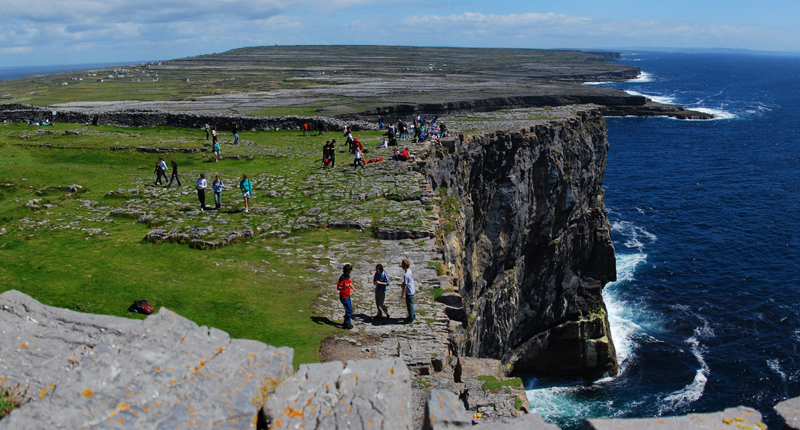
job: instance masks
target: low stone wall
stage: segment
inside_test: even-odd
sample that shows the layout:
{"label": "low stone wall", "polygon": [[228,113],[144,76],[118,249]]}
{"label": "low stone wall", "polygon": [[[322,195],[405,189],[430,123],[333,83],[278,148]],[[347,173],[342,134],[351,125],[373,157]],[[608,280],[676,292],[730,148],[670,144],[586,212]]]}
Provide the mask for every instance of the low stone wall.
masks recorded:
{"label": "low stone wall", "polygon": [[[69,110],[58,110],[54,120],[60,122],[100,125],[109,125],[129,127],[143,127],[168,126],[186,128],[202,128],[206,124],[217,127],[219,131],[231,131],[235,125],[240,130],[301,130],[304,123],[308,123],[310,132],[325,131],[323,132],[342,131],[346,123],[353,130],[376,130],[377,124],[363,121],[348,121],[327,117],[282,116],[276,117],[262,117],[228,114],[202,114],[186,112],[169,112],[154,110],[130,109],[126,110],[95,112],[89,112]],[[53,109],[24,104],[0,104],[0,120],[10,122],[29,122],[33,119],[53,118]]]}

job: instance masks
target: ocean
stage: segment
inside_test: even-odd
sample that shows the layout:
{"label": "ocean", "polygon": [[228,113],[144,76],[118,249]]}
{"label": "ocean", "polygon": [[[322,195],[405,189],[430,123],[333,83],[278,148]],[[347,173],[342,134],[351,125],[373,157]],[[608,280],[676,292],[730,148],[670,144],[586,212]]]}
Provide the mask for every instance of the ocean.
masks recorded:
{"label": "ocean", "polygon": [[[65,65],[32,66],[20,67],[0,67],[0,81],[16,79],[30,76],[41,75],[65,72],[76,71],[114,67],[129,66],[135,64],[140,64],[143,62],[127,62],[125,63],[118,62],[114,63],[97,63],[87,64]],[[77,73],[76,76],[82,76]]]}
{"label": "ocean", "polygon": [[638,66],[645,72],[638,79],[622,83],[598,83],[665,102],[715,114],[718,120],[686,121],[663,118],[608,118],[610,148],[604,185],[616,254],[618,280],[603,289],[621,369],[618,375],[589,384],[583,382],[533,379],[525,381],[530,404],[545,420],[567,429],[580,429],[583,418],[672,416],[698,412],[713,412],[743,404],[761,411],[769,428],[781,428],[782,422],[772,408],[779,401],[800,395],[800,185],[800,57],[776,57],[741,54],[697,54],[639,52],[623,55],[621,63]]}

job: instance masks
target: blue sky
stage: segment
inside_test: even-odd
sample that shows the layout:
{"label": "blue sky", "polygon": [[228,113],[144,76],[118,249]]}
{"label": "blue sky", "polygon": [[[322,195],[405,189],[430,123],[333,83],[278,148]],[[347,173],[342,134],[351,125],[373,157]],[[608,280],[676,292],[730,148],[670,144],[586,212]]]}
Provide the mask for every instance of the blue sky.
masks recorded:
{"label": "blue sky", "polygon": [[432,46],[612,49],[660,47],[691,48],[737,48],[757,50],[800,52],[800,0],[728,1],[705,0],[635,1],[626,0],[607,2],[592,0],[532,1],[340,0],[1,0],[0,5],[0,68],[36,65],[129,62],[170,59],[224,51],[244,46],[314,44],[366,44]]}

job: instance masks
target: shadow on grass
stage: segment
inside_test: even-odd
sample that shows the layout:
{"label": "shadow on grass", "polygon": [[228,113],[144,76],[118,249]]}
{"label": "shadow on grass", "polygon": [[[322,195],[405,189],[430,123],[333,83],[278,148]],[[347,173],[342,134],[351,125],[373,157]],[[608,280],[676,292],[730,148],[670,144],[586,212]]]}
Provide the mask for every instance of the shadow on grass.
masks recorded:
{"label": "shadow on grass", "polygon": [[324,324],[339,328],[343,328],[343,327],[342,323],[337,323],[330,320],[329,318],[325,317],[312,316],[311,319],[314,323],[319,325]]}

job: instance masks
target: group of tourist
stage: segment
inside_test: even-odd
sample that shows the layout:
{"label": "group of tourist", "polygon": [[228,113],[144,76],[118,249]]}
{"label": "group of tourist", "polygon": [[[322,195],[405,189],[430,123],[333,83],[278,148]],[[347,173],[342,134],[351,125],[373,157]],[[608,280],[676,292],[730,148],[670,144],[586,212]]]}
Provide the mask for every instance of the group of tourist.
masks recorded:
{"label": "group of tourist", "polygon": [[53,120],[48,120],[47,118],[40,120],[37,118],[33,118],[29,123],[29,127],[40,126],[51,126],[55,125]]}
{"label": "group of tourist", "polygon": [[[208,183],[205,174],[201,174],[196,181],[196,187],[200,204],[200,211],[206,210],[206,191],[208,187]],[[245,212],[249,212],[249,202],[252,195],[252,183],[245,173],[239,182],[239,188],[243,195],[245,206]],[[217,175],[211,185],[214,196],[214,209],[219,210],[221,206],[222,191],[226,186],[219,175]],[[162,185],[167,179],[166,174],[169,170],[163,156],[157,161],[155,170],[156,178],[154,186]],[[178,166],[175,160],[171,160],[171,177],[166,188],[170,188],[175,181],[178,187],[182,186],[178,173]]]}
{"label": "group of tourist", "polygon": [[[165,161],[162,156],[156,164],[155,169],[156,178],[154,186],[163,185],[161,179],[162,177],[166,183],[167,178],[166,174],[169,170]],[[173,182],[177,181],[178,186],[182,186],[178,174],[178,167],[176,161],[172,160],[171,163],[172,170],[171,173],[171,177],[167,186],[168,189],[173,183]]]}
{"label": "group of tourist", "polygon": [[[340,300],[344,308],[344,319],[342,327],[346,329],[353,329],[352,323],[353,307],[351,299],[351,293],[356,291],[352,284],[351,275],[352,269],[352,265],[346,263],[343,267],[343,273],[340,277],[337,284],[337,289],[339,292]],[[401,284],[400,297],[405,300],[407,312],[407,318],[403,321],[406,323],[413,323],[415,319],[414,297],[415,299],[416,288],[412,273],[409,260],[403,259],[400,265],[404,272]],[[385,313],[386,319],[391,318],[387,307],[385,303],[386,291],[387,293],[390,281],[384,269],[382,264],[377,264],[373,275],[374,295],[377,309],[377,313],[373,318],[380,319]]]}
{"label": "group of tourist", "polygon": [[[206,191],[208,188],[208,183],[205,174],[200,174],[199,178],[196,181],[196,186],[201,213],[206,209]],[[239,188],[243,195],[245,206],[244,211],[249,213],[249,202],[252,196],[252,183],[245,173],[239,181]],[[214,196],[215,210],[221,210],[222,191],[226,186],[219,175],[216,175],[215,180],[212,182],[211,186]]]}

